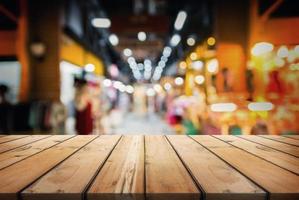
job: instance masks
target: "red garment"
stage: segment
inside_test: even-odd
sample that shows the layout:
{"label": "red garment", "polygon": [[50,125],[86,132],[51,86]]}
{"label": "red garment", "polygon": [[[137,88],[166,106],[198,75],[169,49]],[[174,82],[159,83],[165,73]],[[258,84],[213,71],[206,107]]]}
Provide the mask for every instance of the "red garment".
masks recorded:
{"label": "red garment", "polygon": [[76,110],[76,116],[75,114],[76,120],[76,127],[75,127],[78,133],[78,134],[83,135],[87,135],[92,133],[93,127],[92,110],[92,106],[90,102],[89,102],[86,107],[86,108],[80,111]]}

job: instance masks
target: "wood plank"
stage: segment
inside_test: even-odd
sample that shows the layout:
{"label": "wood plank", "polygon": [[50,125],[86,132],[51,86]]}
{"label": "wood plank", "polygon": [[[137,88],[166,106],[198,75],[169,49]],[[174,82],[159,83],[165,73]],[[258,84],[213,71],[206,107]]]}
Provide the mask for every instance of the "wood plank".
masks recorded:
{"label": "wood plank", "polygon": [[261,200],[266,198],[266,193],[252,182],[219,158],[215,155],[193,140],[187,136],[177,136],[168,136],[167,137],[182,160],[185,164],[196,181],[201,187],[204,191],[206,200],[216,199],[245,200],[259,199]]}
{"label": "wood plank", "polygon": [[17,193],[29,185],[41,176],[46,173],[58,164],[68,157],[74,153],[79,149],[98,136],[77,136],[42,152],[26,159],[0,171],[1,182],[0,183],[0,199],[17,199]]}
{"label": "wood plank", "polygon": [[294,139],[299,140],[299,135],[284,135],[284,137],[286,137]]}
{"label": "wood plank", "polygon": [[149,200],[171,200],[193,200],[197,200],[201,199],[201,194],[193,180],[175,152],[170,145],[167,140],[164,136],[145,136],[145,155],[146,163],[145,161],[146,183],[146,199]]}
{"label": "wood plank", "polygon": [[276,135],[258,135],[261,137],[277,141],[288,144],[292,145],[297,146],[299,147],[299,140],[297,140],[290,138],[280,136]]}
{"label": "wood plank", "polygon": [[42,151],[66,140],[74,136],[56,135],[42,140],[37,141],[31,144],[26,145],[4,153],[0,154],[0,169],[2,169],[27,158]]}
{"label": "wood plank", "polygon": [[234,146],[244,150],[264,159],[273,163],[281,167],[299,175],[299,159],[295,157],[265,146],[257,144],[253,142],[246,140],[230,135],[221,135],[217,136],[213,136],[228,143]]}
{"label": "wood plank", "polygon": [[270,147],[279,151],[281,151],[297,157],[299,157],[299,148],[294,146],[283,143],[276,141],[271,140],[256,136],[250,135],[241,135],[237,137],[239,137],[247,140],[252,141],[259,144],[269,147]]}
{"label": "wood plank", "polygon": [[283,169],[269,162],[259,158],[243,150],[236,148],[231,145],[213,137],[199,136],[192,136],[196,141],[204,146],[223,159],[235,168],[252,180],[260,186],[270,192],[270,200],[277,200],[279,199],[284,200],[295,199],[299,199],[299,176]]}
{"label": "wood plank", "polygon": [[6,135],[8,136],[1,137],[0,140],[0,144],[11,141],[19,139],[30,136],[28,135]]}
{"label": "wood plank", "polygon": [[103,164],[117,143],[121,136],[113,135],[115,136],[110,136],[104,135],[94,140],[48,173],[32,185],[22,192],[22,199],[27,200],[34,200],[45,199],[50,200],[54,199],[75,200],[79,200],[82,198],[82,194],[92,178],[97,171]]}
{"label": "wood plank", "polygon": [[30,136],[15,140],[1,144],[0,145],[0,153],[6,152],[13,149],[29,144],[30,144],[37,141],[50,137],[50,135],[32,135]]}
{"label": "wood plank", "polygon": [[119,143],[114,150],[102,168],[87,192],[87,196],[89,200],[98,199],[103,199],[107,200],[112,199],[132,199],[137,200],[144,199],[144,136],[123,136]]}

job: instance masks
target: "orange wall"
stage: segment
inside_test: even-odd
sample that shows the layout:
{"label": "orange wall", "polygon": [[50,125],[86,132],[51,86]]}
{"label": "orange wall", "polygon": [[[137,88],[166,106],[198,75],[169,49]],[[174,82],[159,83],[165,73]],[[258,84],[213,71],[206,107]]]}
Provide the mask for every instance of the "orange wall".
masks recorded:
{"label": "orange wall", "polygon": [[221,69],[225,67],[229,69],[230,79],[229,81],[231,85],[234,92],[243,92],[246,90],[245,81],[245,57],[244,50],[241,45],[232,43],[220,43],[217,47],[217,58],[219,62],[220,69],[218,73],[219,75],[217,78],[217,87],[219,91],[219,92],[223,92],[223,78],[221,73]]}
{"label": "orange wall", "polygon": [[16,54],[16,31],[0,31],[0,56],[15,56]]}

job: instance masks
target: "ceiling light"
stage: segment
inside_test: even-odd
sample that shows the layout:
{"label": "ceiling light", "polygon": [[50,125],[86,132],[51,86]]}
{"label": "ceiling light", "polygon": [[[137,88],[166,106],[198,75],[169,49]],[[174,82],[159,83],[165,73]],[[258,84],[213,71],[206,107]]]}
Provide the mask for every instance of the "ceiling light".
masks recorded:
{"label": "ceiling light", "polygon": [[201,70],[202,70],[204,63],[202,61],[198,60],[199,61],[196,61],[192,63],[192,67],[193,69],[198,71]]}
{"label": "ceiling light", "polygon": [[171,55],[172,51],[172,49],[170,47],[166,46],[163,50],[163,56],[169,57]]}
{"label": "ceiling light", "polygon": [[183,85],[184,83],[184,79],[182,77],[179,77],[175,78],[175,84],[178,85]]}
{"label": "ceiling light", "polygon": [[110,42],[113,46],[117,46],[119,42],[119,40],[117,36],[118,35],[112,34],[109,36],[109,40]]}
{"label": "ceiling light", "polygon": [[273,109],[274,107],[274,105],[272,103],[268,102],[253,102],[248,104],[248,109],[252,111],[268,111]]}
{"label": "ceiling light", "polygon": [[145,41],[147,36],[146,37],[146,33],[144,32],[139,32],[137,36],[139,41]]}
{"label": "ceiling light", "polygon": [[111,21],[107,18],[96,18],[92,19],[92,25],[97,28],[109,28],[111,25]]}
{"label": "ceiling light", "polygon": [[106,79],[103,81],[103,85],[106,87],[110,87],[112,85],[112,81],[110,79]]}
{"label": "ceiling light", "polygon": [[176,46],[180,43],[181,39],[181,36],[177,34],[176,34],[174,35],[173,35],[170,41],[171,46]]}
{"label": "ceiling light", "polygon": [[212,73],[216,73],[218,70],[219,64],[217,59],[213,59],[209,61],[208,60],[207,67],[208,72]]}
{"label": "ceiling light", "polygon": [[187,40],[187,44],[190,46],[194,46],[196,42],[194,38],[193,37],[189,37]]}
{"label": "ceiling light", "polygon": [[185,61],[181,61],[179,64],[179,67],[182,69],[186,69],[187,67],[187,63]]}
{"label": "ceiling light", "polygon": [[165,83],[164,85],[164,89],[168,91],[168,89],[169,91],[172,87],[170,83]]}
{"label": "ceiling light", "polygon": [[210,107],[213,112],[232,112],[236,110],[237,108],[236,104],[232,103],[215,103],[217,104],[212,104]]}
{"label": "ceiling light", "polygon": [[88,63],[90,64],[86,64],[85,66],[85,70],[88,72],[94,72],[95,68],[95,65]]}
{"label": "ceiling light", "polygon": [[215,45],[216,41],[217,40],[213,37],[209,37],[207,40],[207,44],[210,46],[211,46]]}
{"label": "ceiling light", "polygon": [[190,55],[191,60],[196,60],[198,57],[196,52],[192,52]]}
{"label": "ceiling light", "polygon": [[287,47],[283,45],[283,46],[280,47],[277,52],[277,56],[281,58],[284,58],[288,57],[289,53],[288,48]]}
{"label": "ceiling light", "polygon": [[203,75],[197,75],[195,78],[195,82],[200,85],[204,83],[205,79]]}
{"label": "ceiling light", "polygon": [[268,53],[272,51],[274,47],[273,48],[273,44],[265,42],[259,42],[261,43],[256,43],[252,49],[251,51],[252,55],[256,56],[260,56],[260,55]]}
{"label": "ceiling light", "polygon": [[130,85],[127,85],[125,89],[127,93],[132,94],[134,91],[134,87]]}
{"label": "ceiling light", "polygon": [[127,57],[132,56],[132,50],[128,48],[126,48],[123,50],[123,54]]}
{"label": "ceiling light", "polygon": [[174,24],[174,26],[176,30],[180,30],[182,29],[187,17],[187,13],[184,11],[180,11],[178,14]]}

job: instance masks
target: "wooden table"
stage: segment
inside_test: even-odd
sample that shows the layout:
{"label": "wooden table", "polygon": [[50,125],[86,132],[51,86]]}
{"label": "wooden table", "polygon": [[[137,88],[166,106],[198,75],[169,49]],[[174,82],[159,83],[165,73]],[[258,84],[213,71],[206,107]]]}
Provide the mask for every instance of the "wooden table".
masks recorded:
{"label": "wooden table", "polygon": [[237,200],[299,200],[299,136],[191,136],[121,136],[117,135],[85,136],[16,135],[14,136],[0,136],[0,200],[22,199],[27,200],[36,199],[57,199],[66,200],[85,199],[92,200],[96,199],[105,200],[111,199],[158,200],[193,200],[198,199],[218,200],[222,199]]}

